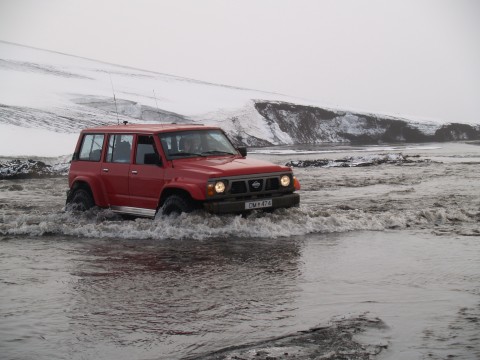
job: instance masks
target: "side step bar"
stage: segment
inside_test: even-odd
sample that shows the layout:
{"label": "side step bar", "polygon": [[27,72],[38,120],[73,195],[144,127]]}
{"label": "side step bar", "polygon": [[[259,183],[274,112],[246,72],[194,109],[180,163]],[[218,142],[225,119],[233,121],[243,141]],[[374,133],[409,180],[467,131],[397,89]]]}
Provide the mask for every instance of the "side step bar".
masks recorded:
{"label": "side step bar", "polygon": [[144,217],[154,218],[156,213],[156,211],[152,209],[141,208],[122,206],[110,206],[111,210],[117,213],[127,214]]}

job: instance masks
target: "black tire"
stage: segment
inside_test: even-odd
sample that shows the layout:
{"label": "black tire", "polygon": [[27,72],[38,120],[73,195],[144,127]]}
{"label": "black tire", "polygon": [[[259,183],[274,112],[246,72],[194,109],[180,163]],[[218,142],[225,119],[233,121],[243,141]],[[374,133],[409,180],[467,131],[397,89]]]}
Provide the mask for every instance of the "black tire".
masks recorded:
{"label": "black tire", "polygon": [[70,209],[75,210],[81,211],[85,211],[95,206],[95,204],[94,200],[89,191],[88,191],[84,189],[77,189],[71,197],[70,201],[68,203]]}
{"label": "black tire", "polygon": [[194,204],[190,199],[185,196],[179,195],[174,194],[169,196],[165,201],[161,209],[163,215],[179,214],[192,212],[195,208]]}

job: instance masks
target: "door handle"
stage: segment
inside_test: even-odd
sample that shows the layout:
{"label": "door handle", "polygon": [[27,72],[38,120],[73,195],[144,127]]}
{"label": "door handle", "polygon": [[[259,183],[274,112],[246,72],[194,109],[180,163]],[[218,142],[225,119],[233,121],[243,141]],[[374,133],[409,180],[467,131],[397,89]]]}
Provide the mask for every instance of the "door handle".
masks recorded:
{"label": "door handle", "polygon": [[139,173],[135,170],[132,170],[131,173],[136,175],[137,174]]}
{"label": "door handle", "polygon": [[109,172],[109,169],[107,168],[103,168],[102,171],[105,172]]}

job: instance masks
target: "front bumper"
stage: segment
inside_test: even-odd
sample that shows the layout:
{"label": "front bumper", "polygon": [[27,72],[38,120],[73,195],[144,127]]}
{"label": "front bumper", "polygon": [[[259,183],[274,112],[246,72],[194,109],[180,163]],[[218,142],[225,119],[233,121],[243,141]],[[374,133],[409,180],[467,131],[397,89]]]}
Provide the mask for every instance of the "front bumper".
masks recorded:
{"label": "front bumper", "polygon": [[[208,202],[204,203],[204,209],[209,212],[216,214],[233,213],[239,213],[247,211],[245,208],[245,203],[252,200],[257,200],[255,199],[247,199],[249,200],[232,201],[226,200],[222,201],[218,201]],[[275,209],[280,208],[287,208],[292,207],[299,206],[300,200],[300,195],[296,193],[292,193],[274,197],[271,197],[272,201],[272,207],[263,208],[263,210]]]}

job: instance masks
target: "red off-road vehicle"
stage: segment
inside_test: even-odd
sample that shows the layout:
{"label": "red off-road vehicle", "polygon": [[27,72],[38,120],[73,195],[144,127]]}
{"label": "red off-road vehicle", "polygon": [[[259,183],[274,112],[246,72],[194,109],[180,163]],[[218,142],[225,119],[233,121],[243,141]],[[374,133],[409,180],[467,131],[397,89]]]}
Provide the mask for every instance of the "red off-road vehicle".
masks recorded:
{"label": "red off-road vehicle", "polygon": [[158,210],[165,214],[187,212],[201,208],[213,213],[237,213],[257,209],[285,208],[299,205],[299,196],[295,191],[301,187],[289,167],[281,166],[264,161],[246,158],[246,148],[235,148],[221,129],[217,127],[192,125],[163,124],[159,125],[124,125],[99,127],[82,130],[70,167],[67,205],[84,210],[94,206],[109,207],[116,212],[140,216],[154,217]]}

